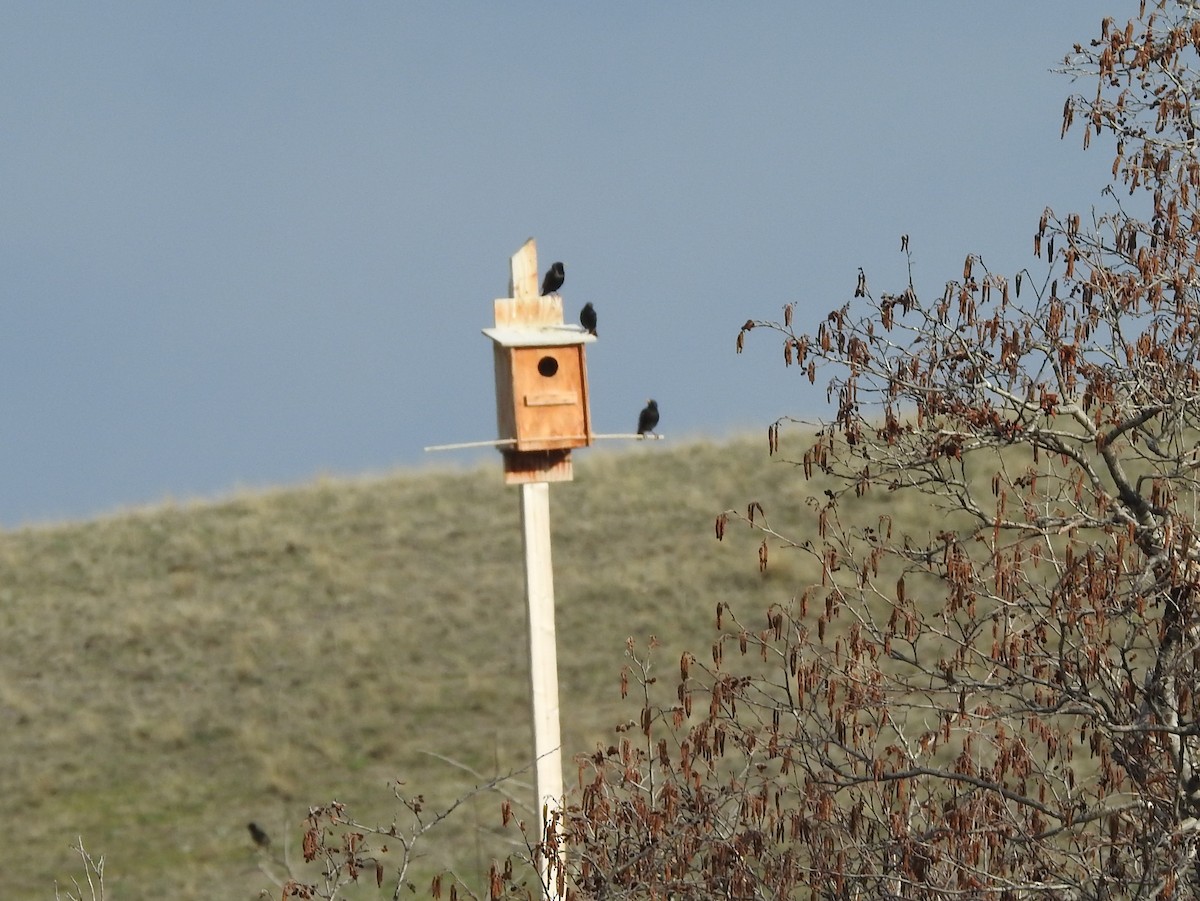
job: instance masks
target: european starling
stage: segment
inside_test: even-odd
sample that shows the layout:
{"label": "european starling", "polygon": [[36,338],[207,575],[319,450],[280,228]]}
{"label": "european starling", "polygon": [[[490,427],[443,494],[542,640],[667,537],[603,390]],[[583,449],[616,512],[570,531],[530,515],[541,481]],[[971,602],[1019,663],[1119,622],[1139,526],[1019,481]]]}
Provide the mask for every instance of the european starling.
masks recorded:
{"label": "european starling", "polygon": [[580,324],[592,335],[597,336],[597,315],[592,303],[588,302],[582,309],[580,315]]}
{"label": "european starling", "polygon": [[269,847],[270,843],[270,839],[266,832],[254,822],[250,822],[247,827],[249,831],[250,835],[256,846],[264,849]]}
{"label": "european starling", "polygon": [[541,288],[541,296],[557,293],[564,283],[565,277],[565,271],[563,262],[555,262],[546,273]]}
{"label": "european starling", "polygon": [[640,412],[638,422],[638,435],[641,436],[648,432],[653,433],[659,421],[659,412],[657,402],[652,399],[647,401],[647,406]]}

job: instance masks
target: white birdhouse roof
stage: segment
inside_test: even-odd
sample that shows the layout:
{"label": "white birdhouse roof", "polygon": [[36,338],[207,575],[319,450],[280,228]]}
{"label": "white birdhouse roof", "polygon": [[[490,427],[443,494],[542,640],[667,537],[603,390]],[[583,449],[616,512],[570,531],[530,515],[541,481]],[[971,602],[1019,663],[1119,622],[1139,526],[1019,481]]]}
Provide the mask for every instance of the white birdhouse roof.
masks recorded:
{"label": "white birdhouse roof", "polygon": [[542,347],[586,344],[595,342],[597,338],[578,325],[559,324],[553,325],[521,328],[509,327],[482,328],[482,333],[502,347]]}

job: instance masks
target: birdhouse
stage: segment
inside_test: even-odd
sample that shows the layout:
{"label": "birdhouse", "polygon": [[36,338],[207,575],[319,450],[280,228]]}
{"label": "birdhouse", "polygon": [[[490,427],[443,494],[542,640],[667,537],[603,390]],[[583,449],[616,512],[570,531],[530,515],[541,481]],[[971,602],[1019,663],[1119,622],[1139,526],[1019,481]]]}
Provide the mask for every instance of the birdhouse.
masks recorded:
{"label": "birdhouse", "polygon": [[560,326],[536,329],[486,329],[494,344],[499,439],[513,439],[512,450],[523,451],[561,450],[587,446],[591,443],[591,433],[584,344],[593,338],[585,333],[581,336]]}
{"label": "birdhouse", "polygon": [[536,253],[531,240],[513,259],[513,297],[495,300],[495,327],[482,330],[493,341],[499,447],[504,454],[506,479],[509,484],[530,481],[563,481],[572,479],[570,450],[592,444],[585,347],[597,339],[578,326],[564,324],[560,296],[536,296]]}

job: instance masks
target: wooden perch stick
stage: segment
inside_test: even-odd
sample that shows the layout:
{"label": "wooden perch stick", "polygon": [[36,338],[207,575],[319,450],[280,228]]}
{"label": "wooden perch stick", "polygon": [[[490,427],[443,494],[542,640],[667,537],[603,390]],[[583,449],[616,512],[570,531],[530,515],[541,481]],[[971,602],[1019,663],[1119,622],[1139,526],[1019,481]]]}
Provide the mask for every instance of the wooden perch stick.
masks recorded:
{"label": "wooden perch stick", "polygon": [[489,446],[513,445],[517,443],[517,439],[512,438],[510,439],[500,439],[459,443],[433,446],[428,446],[423,449],[427,452],[434,451],[460,449]]}

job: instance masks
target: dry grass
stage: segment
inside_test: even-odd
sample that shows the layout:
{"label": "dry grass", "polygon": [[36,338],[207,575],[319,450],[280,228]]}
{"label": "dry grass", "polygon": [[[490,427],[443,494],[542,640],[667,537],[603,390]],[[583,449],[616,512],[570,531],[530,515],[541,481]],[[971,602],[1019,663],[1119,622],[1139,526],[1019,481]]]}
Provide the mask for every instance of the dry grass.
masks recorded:
{"label": "dry grass", "polygon": [[[336,481],[213,503],[139,511],[98,521],[0,534],[0,757],[0,797],[11,825],[0,886],[5,897],[47,895],[78,868],[71,846],[79,834],[92,852],[106,856],[108,890],[125,901],[156,898],[251,898],[268,886],[244,825],[256,819],[296,858],[300,822],[309,805],[338,798],[361,818],[386,823],[399,811],[387,783],[400,778],[436,807],[468,791],[477,780],[436,756],[457,760],[488,777],[526,765],[530,744],[522,566],[516,490],[502,486],[497,464],[475,472],[400,473],[372,480]],[[814,490],[793,467],[769,460],[763,439],[730,443],[640,446],[626,453],[580,453],[574,482],[551,488],[565,757],[611,741],[613,725],[636,714],[618,693],[625,639],[659,636],[667,666],[686,648],[707,654],[716,602],[727,601],[747,618],[798,591],[810,576],[800,555],[775,555],[765,577],[757,571],[758,536],[736,528],[719,544],[712,533],[716,513],[758,498],[780,526],[812,530],[804,499]],[[498,797],[471,804],[431,837],[417,875],[419,886],[437,868],[450,865],[476,883],[493,855],[501,852]]]}

